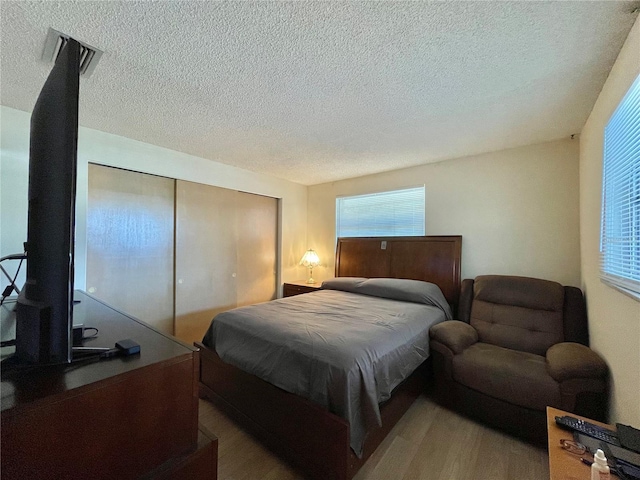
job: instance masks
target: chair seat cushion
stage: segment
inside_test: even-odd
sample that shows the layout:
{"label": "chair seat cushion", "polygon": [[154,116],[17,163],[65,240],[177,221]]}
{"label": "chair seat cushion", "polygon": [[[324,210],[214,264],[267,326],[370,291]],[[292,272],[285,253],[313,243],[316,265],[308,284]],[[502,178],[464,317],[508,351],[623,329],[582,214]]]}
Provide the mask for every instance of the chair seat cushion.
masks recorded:
{"label": "chair seat cushion", "polygon": [[513,350],[489,344],[479,342],[469,347],[460,354],[453,357],[453,363],[452,374],[455,381],[477,391],[522,407],[544,411],[547,405],[559,407],[561,401],[559,384],[548,374],[545,357],[526,352]]}

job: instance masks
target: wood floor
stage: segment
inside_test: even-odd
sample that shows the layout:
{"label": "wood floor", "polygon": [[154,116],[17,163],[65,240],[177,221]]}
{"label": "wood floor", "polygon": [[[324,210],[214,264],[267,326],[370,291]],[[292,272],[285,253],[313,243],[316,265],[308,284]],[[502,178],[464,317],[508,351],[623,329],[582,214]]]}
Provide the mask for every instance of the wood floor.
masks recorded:
{"label": "wood floor", "polygon": [[[481,425],[442,407],[423,394],[412,406],[358,473],[354,480],[539,480],[549,479],[547,451]],[[223,480],[279,480],[302,479],[302,475],[269,451],[208,401],[200,399],[200,422],[219,438],[219,456],[218,479]]]}

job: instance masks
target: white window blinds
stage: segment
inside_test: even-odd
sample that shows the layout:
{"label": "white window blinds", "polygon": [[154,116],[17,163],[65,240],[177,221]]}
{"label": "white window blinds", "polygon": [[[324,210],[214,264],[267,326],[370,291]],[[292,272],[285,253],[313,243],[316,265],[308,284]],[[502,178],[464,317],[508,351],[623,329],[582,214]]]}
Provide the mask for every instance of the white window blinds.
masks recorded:
{"label": "white window blinds", "polygon": [[336,198],[336,237],[398,236],[416,236],[425,234],[425,188],[421,187],[398,190],[365,195],[342,197]]}
{"label": "white window blinds", "polygon": [[603,279],[618,286],[640,294],[640,77],[638,77],[629,90],[611,117],[605,129],[604,140],[603,184],[601,231],[601,272]]}

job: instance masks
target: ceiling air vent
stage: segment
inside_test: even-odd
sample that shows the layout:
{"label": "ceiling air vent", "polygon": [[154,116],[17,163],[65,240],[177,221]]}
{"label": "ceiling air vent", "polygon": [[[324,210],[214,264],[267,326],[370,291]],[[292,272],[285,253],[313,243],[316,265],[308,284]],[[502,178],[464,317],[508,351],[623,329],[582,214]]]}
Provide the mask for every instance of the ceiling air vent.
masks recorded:
{"label": "ceiling air vent", "polygon": [[[55,62],[60,52],[70,37],[70,36],[49,28],[42,57],[45,62]],[[76,39],[81,46],[80,59],[80,74],[85,77],[90,77],[103,52]]]}

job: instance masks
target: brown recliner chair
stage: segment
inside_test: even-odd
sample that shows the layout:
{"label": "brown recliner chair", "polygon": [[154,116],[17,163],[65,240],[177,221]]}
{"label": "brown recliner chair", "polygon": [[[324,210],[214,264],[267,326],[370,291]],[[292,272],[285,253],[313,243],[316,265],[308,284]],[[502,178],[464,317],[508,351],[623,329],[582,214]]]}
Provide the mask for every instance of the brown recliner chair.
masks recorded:
{"label": "brown recliner chair", "polygon": [[463,280],[457,320],[441,322],[430,329],[430,343],[438,397],[444,402],[478,419],[531,440],[546,442],[546,405],[602,421],[606,421],[608,368],[601,357],[588,348],[589,339],[585,303],[580,289],[540,279],[498,275],[477,277],[473,280]]}

